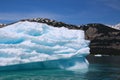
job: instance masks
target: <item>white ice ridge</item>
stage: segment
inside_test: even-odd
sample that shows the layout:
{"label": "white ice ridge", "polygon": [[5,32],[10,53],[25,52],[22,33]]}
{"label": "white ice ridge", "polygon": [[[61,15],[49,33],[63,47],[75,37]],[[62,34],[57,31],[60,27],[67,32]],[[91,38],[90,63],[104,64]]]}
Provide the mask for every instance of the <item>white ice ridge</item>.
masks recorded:
{"label": "white ice ridge", "polygon": [[[59,28],[57,27],[53,27],[46,24],[41,23],[31,22],[26,21],[24,22],[18,22],[16,23],[3,28],[0,28],[0,66],[3,66],[17,64],[33,62],[41,61],[56,60],[64,58],[79,57],[83,57],[89,54],[89,49],[88,44],[89,46],[89,41],[87,40],[85,40],[84,31],[80,30],[76,30],[68,29],[64,27]],[[74,62],[77,64],[79,64],[80,63]]]}

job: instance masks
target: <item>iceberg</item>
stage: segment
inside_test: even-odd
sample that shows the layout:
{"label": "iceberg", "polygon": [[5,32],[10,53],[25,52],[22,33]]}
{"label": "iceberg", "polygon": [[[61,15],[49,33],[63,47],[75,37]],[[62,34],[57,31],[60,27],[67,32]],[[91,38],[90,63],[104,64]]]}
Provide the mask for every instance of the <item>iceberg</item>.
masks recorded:
{"label": "iceberg", "polygon": [[[27,21],[19,21],[19,22],[12,24],[2,28],[0,28],[0,67],[4,67],[13,65],[24,64],[38,63],[38,62],[42,64],[37,65],[37,67],[41,67],[41,65],[47,68],[52,68],[69,69],[76,69],[87,68],[88,64],[88,62],[85,58],[89,53],[89,49],[88,44],[89,46],[90,41],[86,40],[85,39],[84,31],[80,30],[69,29],[64,27],[65,26],[58,28],[60,27],[56,27],[50,26],[44,23],[31,22]],[[34,67],[35,65],[31,66]]]}

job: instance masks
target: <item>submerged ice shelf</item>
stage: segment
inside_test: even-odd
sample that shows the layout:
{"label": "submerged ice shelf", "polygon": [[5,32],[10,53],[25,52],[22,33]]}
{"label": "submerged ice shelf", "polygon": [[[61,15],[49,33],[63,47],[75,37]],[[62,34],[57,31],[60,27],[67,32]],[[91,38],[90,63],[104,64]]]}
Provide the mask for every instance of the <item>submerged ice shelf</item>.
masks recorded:
{"label": "submerged ice shelf", "polygon": [[[41,62],[54,60],[58,60],[58,63],[60,59],[67,59],[68,62],[66,62],[68,67],[64,67],[67,65],[61,63],[61,61],[57,67],[66,69],[78,68],[81,66],[87,66],[88,64],[87,59],[86,61],[85,56],[89,54],[89,49],[88,44],[89,46],[89,41],[87,40],[85,40],[84,31],[80,30],[76,30],[68,29],[64,27],[59,28],[57,27],[50,26],[46,24],[41,23],[24,21],[25,22],[18,22],[14,24],[7,26],[3,28],[0,28],[0,66],[5,66],[19,64],[35,62]],[[71,60],[74,58],[77,58],[79,57],[80,59]],[[53,65],[48,65],[51,66]],[[55,64],[57,64],[56,62]],[[71,64],[72,62],[72,66]],[[48,66],[47,64],[46,66]],[[62,64],[62,67],[61,66]]]}

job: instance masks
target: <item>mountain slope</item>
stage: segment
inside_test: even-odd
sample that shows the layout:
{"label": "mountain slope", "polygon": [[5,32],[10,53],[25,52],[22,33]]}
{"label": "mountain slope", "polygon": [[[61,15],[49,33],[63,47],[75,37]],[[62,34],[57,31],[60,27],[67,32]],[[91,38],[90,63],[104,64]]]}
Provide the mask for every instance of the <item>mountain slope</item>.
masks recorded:
{"label": "mountain slope", "polygon": [[120,55],[120,30],[117,30],[102,24],[89,24],[81,26],[81,29],[85,31],[86,39],[91,40],[90,46],[90,50],[91,54],[96,54],[111,55]]}

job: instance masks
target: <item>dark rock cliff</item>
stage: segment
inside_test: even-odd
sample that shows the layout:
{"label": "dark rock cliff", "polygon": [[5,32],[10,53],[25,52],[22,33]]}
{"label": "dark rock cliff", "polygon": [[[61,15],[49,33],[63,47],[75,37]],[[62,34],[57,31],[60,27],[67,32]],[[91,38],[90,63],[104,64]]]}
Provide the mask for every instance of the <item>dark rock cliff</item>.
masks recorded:
{"label": "dark rock cliff", "polygon": [[[19,20],[22,21],[27,21],[34,22],[43,23],[56,27],[65,27],[69,29],[77,29],[84,30],[85,32],[85,39],[90,40],[91,42],[89,46],[90,46],[90,53],[92,54],[96,54],[111,55],[120,55],[120,30],[114,29],[105,25],[101,24],[96,24],[98,23],[92,24],[90,24],[78,26],[64,23],[63,22],[59,22],[54,20],[52,20],[45,18],[37,18],[33,19],[29,19]],[[15,24],[13,23],[9,24],[6,25],[8,25]],[[3,25],[2,26],[3,28]]]}
{"label": "dark rock cliff", "polygon": [[96,54],[111,55],[120,55],[120,30],[114,29],[105,25],[101,24],[89,24],[81,26],[81,29],[85,31],[86,39],[91,40],[90,46],[90,50],[91,54]]}

